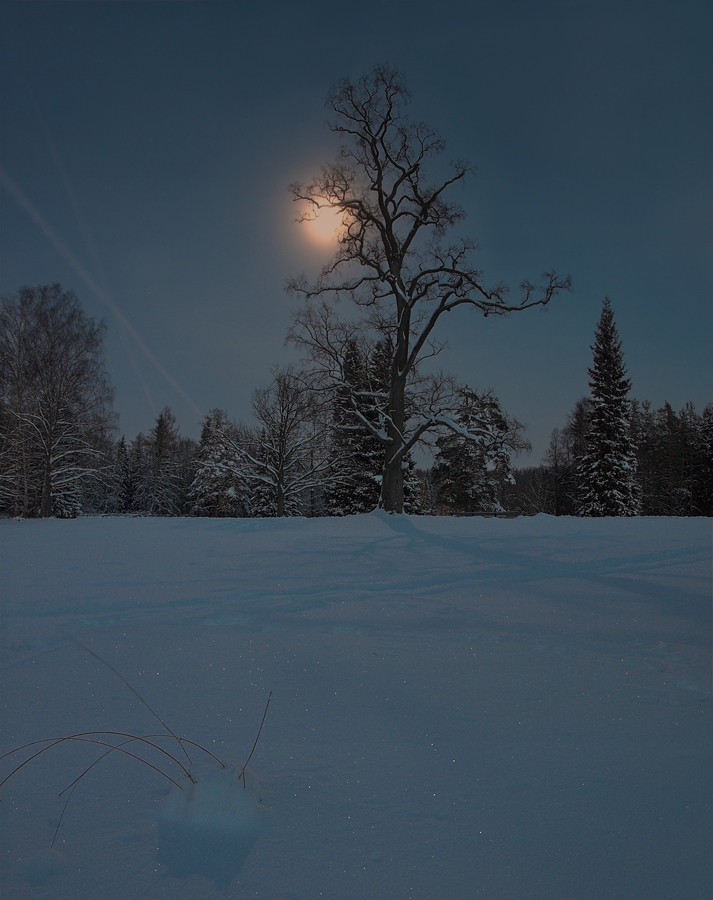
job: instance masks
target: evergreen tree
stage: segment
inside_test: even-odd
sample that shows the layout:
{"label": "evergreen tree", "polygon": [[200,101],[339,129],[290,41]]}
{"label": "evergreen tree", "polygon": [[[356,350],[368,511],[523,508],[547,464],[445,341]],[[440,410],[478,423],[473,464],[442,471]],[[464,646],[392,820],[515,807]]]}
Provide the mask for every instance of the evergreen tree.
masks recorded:
{"label": "evergreen tree", "polygon": [[578,490],[578,514],[582,516],[636,516],[640,509],[638,486],[636,480],[636,459],[631,430],[631,406],[627,397],[631,384],[626,375],[622,349],[609,299],[606,297],[595,335],[592,366],[589,370],[591,395],[591,417],[586,449],[580,461],[577,472]]}
{"label": "evergreen tree", "polygon": [[[371,347],[360,345],[355,338],[348,341],[343,357],[341,382],[334,391],[333,408],[333,431],[331,449],[335,462],[334,471],[326,486],[325,509],[327,514],[336,516],[366,513],[378,506],[385,453],[384,443],[373,435],[374,430],[384,430],[385,410],[388,399],[388,382],[393,354],[393,342],[387,335]],[[404,460],[404,512],[414,514],[421,513],[422,479],[418,476],[412,454],[408,453]]]}
{"label": "evergreen tree", "polygon": [[711,406],[705,409],[703,415],[698,415],[690,402],[677,414],[669,403],[653,412],[648,401],[634,405],[633,423],[637,448],[637,476],[642,498],[642,514],[647,515],[682,516],[711,515]]}
{"label": "evergreen tree", "polygon": [[419,515],[424,514],[424,485],[422,477],[419,475],[413,455],[409,452],[405,457],[404,484],[404,497],[403,512],[412,515]]}
{"label": "evergreen tree", "polygon": [[[522,427],[504,414],[497,399],[490,393],[479,393],[465,386],[460,391],[460,408],[455,421],[458,430],[451,429],[436,440],[437,453],[432,470],[432,476],[436,492],[438,508],[447,513],[470,513],[478,511],[497,512],[503,509],[502,502],[506,485],[512,481],[512,475],[509,450],[524,450],[529,446],[521,436]],[[486,425],[496,438],[492,440],[475,440],[466,436],[476,427]]]}
{"label": "evergreen tree", "polygon": [[166,516],[178,515],[179,510],[176,462],[179,440],[179,436],[175,418],[169,407],[165,407],[158,416],[149,436],[152,460],[151,473],[151,492],[150,511],[153,515]]}
{"label": "evergreen tree", "polygon": [[192,502],[191,513],[198,516],[243,517],[250,515],[249,489],[241,474],[242,462],[236,448],[240,441],[239,430],[222,409],[215,409],[205,418],[197,455],[197,468],[189,493]]}
{"label": "evergreen tree", "polygon": [[129,462],[127,475],[130,480],[130,488],[128,492],[129,502],[127,510],[135,513],[146,514],[151,513],[153,477],[152,452],[150,438],[140,432],[132,441],[129,447]]}
{"label": "evergreen tree", "polygon": [[713,404],[708,404],[701,415],[701,424],[700,485],[698,493],[700,508],[699,515],[713,517]]}
{"label": "evergreen tree", "polygon": [[136,483],[137,479],[126,442],[123,434],[117,446],[116,459],[116,507],[118,512],[126,513],[132,510],[137,487]]}
{"label": "evergreen tree", "polygon": [[673,426],[672,468],[676,471],[678,506],[675,515],[693,516],[710,515],[710,496],[711,430],[713,407],[707,407],[702,416],[696,413],[694,405],[689,402],[677,415],[669,416],[668,420]]}
{"label": "evergreen tree", "polygon": [[139,433],[132,443],[130,455],[130,464],[132,471],[133,493],[132,510],[159,516],[175,516],[186,515],[190,510],[189,491],[195,475],[197,445],[195,441],[180,436],[174,416],[169,407],[165,407],[159,415],[148,436]]}
{"label": "evergreen tree", "polygon": [[368,352],[353,338],[346,348],[343,364],[343,382],[335,389],[332,407],[331,454],[335,461],[334,471],[325,488],[325,513],[333,517],[368,512],[375,508],[379,499],[381,469],[383,465],[383,451],[380,442],[375,439],[361,419],[361,416],[373,422],[376,418],[376,406],[371,385]]}

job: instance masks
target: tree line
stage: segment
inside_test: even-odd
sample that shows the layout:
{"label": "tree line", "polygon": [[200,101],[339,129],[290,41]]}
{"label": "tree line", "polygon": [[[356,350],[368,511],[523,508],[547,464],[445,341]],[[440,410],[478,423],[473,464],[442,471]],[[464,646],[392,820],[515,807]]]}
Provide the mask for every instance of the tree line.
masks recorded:
{"label": "tree line", "polygon": [[[635,514],[647,516],[713,516],[713,405],[708,405],[700,414],[690,402],[677,411],[667,402],[655,410],[648,401],[632,400],[630,410],[634,451],[635,481],[638,497]],[[581,515],[578,500],[580,489],[579,461],[586,446],[586,437],[590,427],[590,399],[586,397],[578,401],[563,427],[553,431],[548,449],[540,466],[513,469],[514,482],[504,503],[528,514]]]}
{"label": "tree line", "polygon": [[[371,346],[351,340],[344,373],[346,386],[330,392],[312,381],[309,370],[290,367],[274,370],[272,384],[253,393],[254,424],[235,423],[224,410],[214,409],[205,417],[199,442],[181,435],[171,409],[162,409],[149,433],[116,440],[113,394],[103,360],[103,327],[86,317],[75,294],[54,285],[23,289],[2,299],[0,310],[0,512],[17,517],[74,517],[82,512],[168,516],[336,516],[370,511],[378,505],[385,448],[362,420],[372,423],[386,397],[388,373],[393,349],[385,339]],[[496,398],[462,386],[456,420],[464,432],[475,418],[482,429],[485,423],[498,439],[472,446],[464,434],[438,438],[435,443],[437,465],[428,473],[417,470],[412,457],[407,460],[404,482],[405,510],[414,513],[435,511],[436,505],[497,509],[511,470],[508,451],[525,447],[521,426],[503,413]]]}
{"label": "tree line", "polygon": [[577,402],[564,427],[553,431],[542,465],[514,471],[508,503],[519,507],[523,512],[587,516],[615,515],[678,516],[713,516],[713,403],[698,413],[690,401],[677,413],[668,402],[655,411],[649,402],[629,399],[630,382],[626,375],[622,350],[610,302],[605,299],[593,346],[593,366],[589,369],[591,394]]}
{"label": "tree line", "polygon": [[[0,510],[4,515],[73,517],[83,512],[167,516],[336,516],[368,512],[378,506],[385,456],[384,443],[372,434],[388,396],[388,374],[394,349],[386,338],[372,344],[351,337],[339,386],[328,392],[309,367],[274,369],[272,384],[253,392],[253,424],[236,423],[224,410],[214,409],[205,417],[199,442],[181,435],[170,408],[162,409],[149,433],[116,440],[113,394],[103,360],[103,326],[86,317],[75,294],[56,285],[32,288],[4,297],[0,309]],[[515,511],[559,515],[713,515],[713,405],[698,414],[690,403],[677,413],[666,403],[660,410],[628,398],[629,385],[610,304],[606,300],[594,343],[590,396],[579,401],[562,430],[555,429],[542,466],[514,470],[511,455],[529,448],[522,426],[504,412],[495,396],[464,385],[453,389],[458,397],[451,427],[440,431],[432,442],[433,464],[419,470],[409,454],[404,469],[404,511],[425,514],[460,514]]]}

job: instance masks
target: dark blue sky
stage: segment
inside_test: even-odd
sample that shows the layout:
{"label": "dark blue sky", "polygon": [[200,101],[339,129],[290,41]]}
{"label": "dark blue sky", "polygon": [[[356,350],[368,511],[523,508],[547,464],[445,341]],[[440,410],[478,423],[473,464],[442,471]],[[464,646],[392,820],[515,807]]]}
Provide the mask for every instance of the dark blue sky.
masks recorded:
{"label": "dark blue sky", "polygon": [[149,430],[160,408],[171,405],[183,433],[198,436],[201,418],[215,405],[248,422],[252,391],[270,382],[270,367],[295,358],[283,342],[296,301],[283,292],[284,279],[303,270],[313,276],[323,259],[295,224],[287,184],[308,178],[335,155],[323,101],[330,86],[344,75],[356,76],[382,61],[403,71],[413,91],[412,116],[437,126],[448,143],[444,159],[468,158],[478,174],[453,195],[469,213],[459,230],[479,241],[477,261],[488,282],[534,280],[548,268],[571,274],[575,291],[542,310],[487,321],[465,309],[448,317],[440,334],[450,344],[440,363],[475,388],[493,388],[507,410],[527,424],[534,455],[518,464],[538,462],[553,428],[562,426],[577,399],[586,393],[592,338],[605,293],[611,298],[636,398],[680,406],[691,399],[700,411],[712,398],[713,268],[713,6],[708,2],[307,2],[2,3],[0,290],[56,281],[76,291],[88,313],[108,322],[107,355],[123,434]]}

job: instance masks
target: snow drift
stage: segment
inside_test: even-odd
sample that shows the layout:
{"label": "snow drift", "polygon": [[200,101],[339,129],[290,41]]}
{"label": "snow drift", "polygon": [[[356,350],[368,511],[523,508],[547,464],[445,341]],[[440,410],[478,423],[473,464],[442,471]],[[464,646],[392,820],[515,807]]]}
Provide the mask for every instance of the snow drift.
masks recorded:
{"label": "snow drift", "polygon": [[189,781],[181,788],[173,787],[158,817],[160,841],[157,858],[175,876],[202,875],[222,887],[227,886],[238,873],[260,831],[261,822],[253,793],[248,791],[240,776],[240,769],[231,766],[224,769],[204,767],[192,772],[195,783]]}

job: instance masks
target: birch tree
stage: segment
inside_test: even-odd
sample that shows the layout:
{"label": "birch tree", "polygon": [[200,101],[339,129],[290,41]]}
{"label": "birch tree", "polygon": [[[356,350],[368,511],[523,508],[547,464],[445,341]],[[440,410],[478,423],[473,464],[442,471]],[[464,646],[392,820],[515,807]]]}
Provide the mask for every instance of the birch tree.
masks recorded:
{"label": "birch tree", "polygon": [[80,510],[83,487],[101,468],[108,433],[113,429],[112,392],[104,365],[103,350],[104,327],[85,315],[75,294],[56,285],[23,288],[17,293],[3,298],[0,319],[0,495],[4,508],[18,516],[75,516]]}
{"label": "birch tree", "polygon": [[255,390],[253,409],[258,423],[250,448],[240,447],[244,475],[256,488],[253,514],[282,517],[304,513],[306,499],[312,491],[322,488],[334,463],[327,451],[324,423],[320,421],[319,413],[312,393],[292,368],[275,370],[273,383],[267,388]]}
{"label": "birch tree", "polygon": [[[329,455],[329,444],[326,438],[327,424],[312,391],[292,367],[275,370],[273,382],[266,388],[256,389],[253,398],[253,410],[257,423],[256,427],[235,426],[226,422],[223,413],[214,425],[216,450],[209,468],[211,476],[220,478],[222,483],[240,487],[240,500],[245,512],[255,516],[293,516],[308,512],[308,500],[316,492],[322,492],[336,465],[335,457]],[[246,499],[248,491],[242,485],[248,485],[251,500]]]}
{"label": "birch tree", "polygon": [[[393,354],[389,369],[387,398],[378,423],[368,426],[385,446],[380,505],[389,512],[402,512],[404,499],[404,475],[408,454],[428,430],[453,427],[458,398],[452,381],[420,376],[419,363],[440,350],[432,338],[442,316],[464,305],[484,315],[502,315],[548,304],[554,296],[570,287],[570,278],[546,271],[540,286],[524,280],[518,300],[510,300],[505,284],[488,285],[469,259],[476,245],[467,238],[450,240],[447,232],[465,216],[460,206],[447,199],[449,191],[473,171],[466,162],[453,162],[445,179],[431,183],[426,165],[445,149],[443,140],[433,128],[411,120],[404,114],[410,95],[401,74],[382,65],[355,81],[343,79],[328,95],[328,106],[334,114],[331,130],[345,140],[338,157],[308,184],[291,184],[292,197],[302,205],[301,219],[312,219],[325,209],[337,211],[342,221],[337,250],[314,284],[301,277],[292,280],[288,288],[304,296],[308,304],[296,316],[290,339],[306,348],[311,358],[320,361],[327,378],[340,382],[339,335],[329,328],[333,323],[320,300],[346,298],[361,312],[360,327],[392,340]],[[408,406],[408,396],[418,381],[422,402]],[[473,436],[482,440],[488,433],[487,422],[476,424]],[[359,418],[358,404],[354,402],[354,416]]]}

